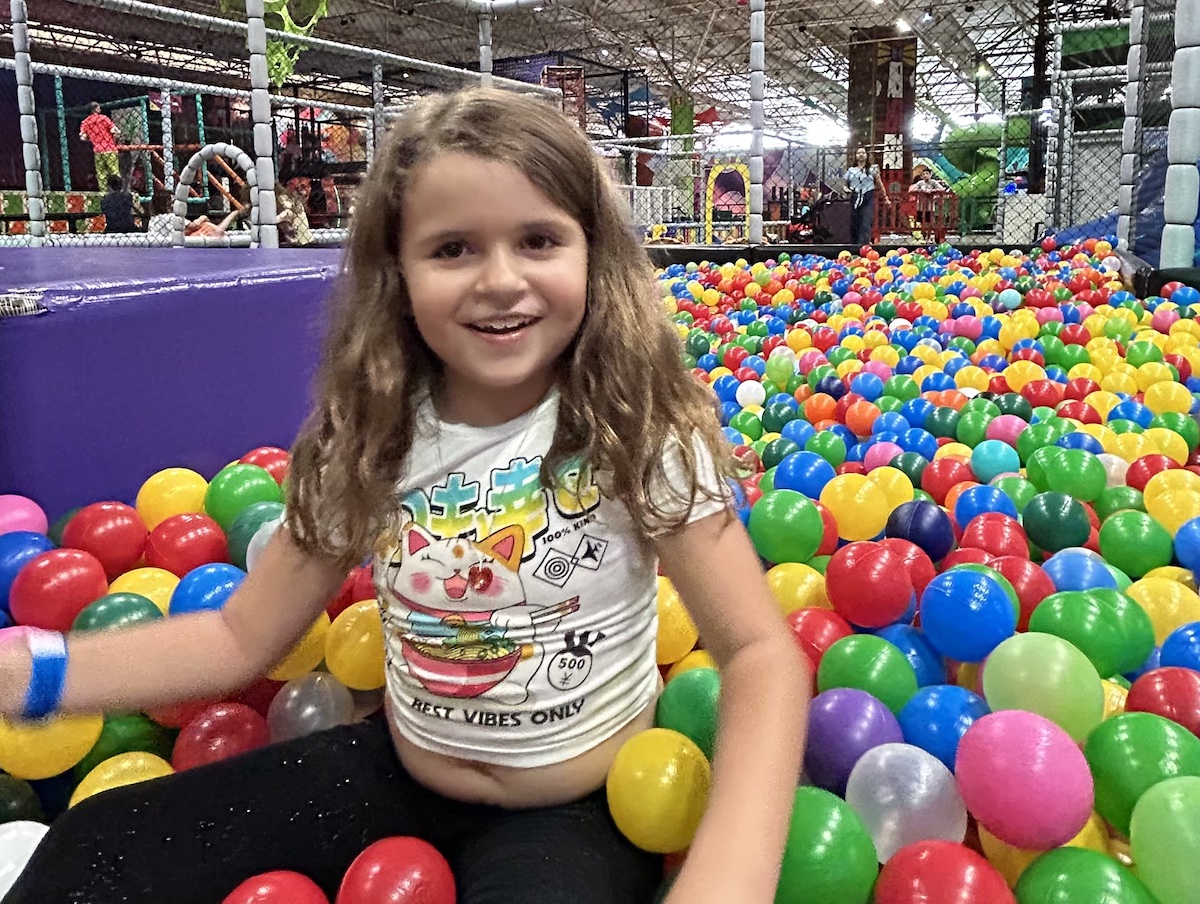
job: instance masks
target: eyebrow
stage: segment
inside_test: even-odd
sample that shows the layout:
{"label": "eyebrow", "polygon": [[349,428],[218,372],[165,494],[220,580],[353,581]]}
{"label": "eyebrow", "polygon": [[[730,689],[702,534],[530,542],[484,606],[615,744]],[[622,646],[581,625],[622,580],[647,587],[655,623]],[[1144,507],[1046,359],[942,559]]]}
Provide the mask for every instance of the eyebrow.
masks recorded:
{"label": "eyebrow", "polygon": [[[567,219],[565,214],[562,219],[544,218],[529,221],[518,224],[517,231],[526,232],[537,232],[541,231],[560,232],[567,228]],[[421,244],[438,244],[459,239],[469,234],[472,230],[468,227],[460,229],[447,229],[432,233],[427,236],[418,236],[417,241]]]}

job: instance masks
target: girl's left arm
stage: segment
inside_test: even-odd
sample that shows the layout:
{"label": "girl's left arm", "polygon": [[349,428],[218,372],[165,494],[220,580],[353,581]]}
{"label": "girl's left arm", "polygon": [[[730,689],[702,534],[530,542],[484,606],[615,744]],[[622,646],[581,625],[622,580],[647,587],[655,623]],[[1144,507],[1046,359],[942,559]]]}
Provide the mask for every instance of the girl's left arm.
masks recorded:
{"label": "girl's left arm", "polygon": [[721,513],[699,519],[656,543],[664,574],[673,582],[697,625],[706,648],[716,659],[721,677],[719,721],[709,802],[684,866],[667,900],[668,904],[736,901],[740,904],[770,904],[774,898],[803,755],[811,684],[811,669],[790,632],[765,581],[757,555],[739,519]]}

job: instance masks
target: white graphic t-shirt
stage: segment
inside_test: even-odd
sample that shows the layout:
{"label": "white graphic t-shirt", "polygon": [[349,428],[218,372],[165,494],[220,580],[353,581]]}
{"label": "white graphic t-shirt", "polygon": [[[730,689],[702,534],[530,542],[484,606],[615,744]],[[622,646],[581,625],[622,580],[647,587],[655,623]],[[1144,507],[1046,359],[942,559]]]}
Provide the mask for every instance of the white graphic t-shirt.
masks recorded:
{"label": "white graphic t-shirt", "polygon": [[[589,469],[577,463],[566,469],[563,489],[545,489],[538,471],[552,440],[559,408],[556,390],[531,411],[507,423],[486,428],[440,422],[430,404],[424,405],[400,494],[401,516],[380,545],[374,574],[383,612],[391,716],[403,737],[433,752],[500,765],[533,767],[571,759],[616,733],[650,703],[656,690],[656,558],[635,539],[629,514],[622,504],[602,496]],[[720,500],[697,500],[692,520],[722,510]],[[702,486],[720,487],[710,457],[700,464]]]}

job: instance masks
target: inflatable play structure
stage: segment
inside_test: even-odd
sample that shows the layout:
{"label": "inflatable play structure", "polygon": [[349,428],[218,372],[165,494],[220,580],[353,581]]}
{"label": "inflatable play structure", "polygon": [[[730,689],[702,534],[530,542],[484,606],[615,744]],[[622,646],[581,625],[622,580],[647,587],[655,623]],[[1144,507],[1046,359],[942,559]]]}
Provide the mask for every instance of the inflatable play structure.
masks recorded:
{"label": "inflatable play structure", "polygon": [[1002,142],[1002,123],[979,123],[950,130],[920,161],[932,169],[935,176],[959,198],[959,221],[961,233],[981,231],[992,221],[1000,188],[1000,154],[1002,143],[1006,148],[1005,173],[1024,169],[1028,164],[1029,121],[1025,118],[1014,118],[1007,121],[1007,134]]}

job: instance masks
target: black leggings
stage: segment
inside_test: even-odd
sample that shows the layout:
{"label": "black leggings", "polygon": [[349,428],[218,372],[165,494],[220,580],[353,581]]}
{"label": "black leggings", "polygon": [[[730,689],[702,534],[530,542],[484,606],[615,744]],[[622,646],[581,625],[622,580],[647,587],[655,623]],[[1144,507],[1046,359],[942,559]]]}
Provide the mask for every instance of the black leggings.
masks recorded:
{"label": "black leggings", "polygon": [[383,718],[376,718],[276,745],[225,762],[106,792],[79,804],[57,820],[3,904],[216,904],[248,877],[271,870],[292,870],[310,876],[333,899],[345,870],[362,850],[380,838],[408,835],[427,839],[447,858],[455,875],[459,904],[645,904],[653,899],[663,873],[662,858],[636,849],[617,830],[610,817],[603,788],[577,803],[551,808],[516,810],[457,802],[429,791],[410,777],[398,761]]}

